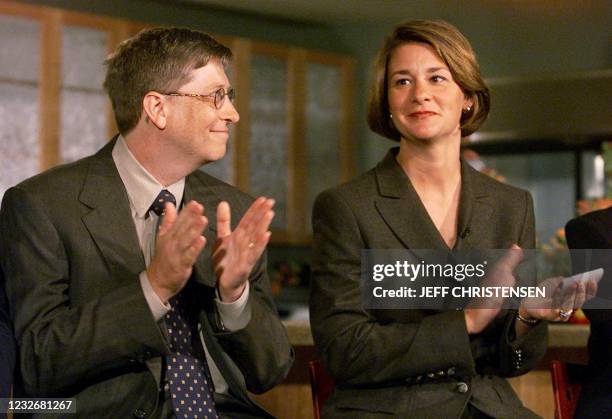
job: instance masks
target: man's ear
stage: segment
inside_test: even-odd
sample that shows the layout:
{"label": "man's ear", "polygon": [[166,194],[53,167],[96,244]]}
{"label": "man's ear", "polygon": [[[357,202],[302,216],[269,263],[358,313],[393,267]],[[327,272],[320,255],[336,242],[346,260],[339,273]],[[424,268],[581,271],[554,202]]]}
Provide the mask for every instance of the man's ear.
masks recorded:
{"label": "man's ear", "polygon": [[167,121],[166,111],[164,108],[165,101],[165,97],[159,93],[151,91],[146,93],[143,99],[143,110],[145,114],[147,120],[154,124],[157,128],[161,130],[165,129]]}

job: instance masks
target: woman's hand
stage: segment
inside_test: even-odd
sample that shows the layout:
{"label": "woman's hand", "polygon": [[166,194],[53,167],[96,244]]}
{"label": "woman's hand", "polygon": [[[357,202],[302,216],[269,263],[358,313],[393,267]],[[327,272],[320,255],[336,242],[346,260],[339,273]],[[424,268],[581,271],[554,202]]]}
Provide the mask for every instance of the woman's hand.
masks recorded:
{"label": "woman's hand", "polygon": [[[479,333],[486,328],[499,313],[503,305],[504,301],[503,297],[474,298],[464,311],[466,326],[468,334],[475,334]],[[515,285],[516,279],[513,272],[523,259],[524,255],[522,250],[518,245],[514,244],[495,265],[487,275],[481,286],[490,287],[496,286],[511,287]]]}
{"label": "woman's hand", "polygon": [[523,318],[529,320],[544,320],[556,322],[564,322],[569,320],[573,311],[582,307],[586,301],[594,297],[597,291],[597,283],[594,281],[579,281],[565,287],[562,286],[564,277],[554,277],[547,279],[537,286],[545,288],[545,297],[529,297],[524,299],[519,308],[519,315]]}

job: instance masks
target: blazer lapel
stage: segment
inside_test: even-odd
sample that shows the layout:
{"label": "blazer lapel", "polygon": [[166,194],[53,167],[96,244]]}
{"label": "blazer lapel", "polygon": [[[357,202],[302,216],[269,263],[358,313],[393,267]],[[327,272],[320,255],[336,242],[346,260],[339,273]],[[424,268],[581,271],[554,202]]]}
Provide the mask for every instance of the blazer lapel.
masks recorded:
{"label": "blazer lapel", "polygon": [[[184,197],[184,202],[187,203],[191,200],[195,200],[204,206],[206,216],[208,220],[208,226],[204,233],[207,242],[205,246],[194,265],[191,281],[196,282],[187,285],[194,291],[189,294],[196,299],[193,304],[198,304],[203,308],[200,314],[201,339],[228,386],[229,390],[234,396],[239,397],[244,403],[253,404],[246,395],[246,386],[239,370],[232,361],[223,351],[215,337],[212,325],[217,323],[213,300],[215,296],[216,278],[212,264],[212,252],[217,236],[217,224],[216,213],[217,207],[222,200],[221,196],[226,196],[217,189],[226,187],[217,182],[213,182],[210,176],[201,172],[194,172],[186,178]],[[231,208],[232,230],[240,220],[237,208]]]}
{"label": "blazer lapel", "polygon": [[453,250],[475,249],[482,247],[483,239],[488,236],[488,230],[490,226],[486,221],[491,219],[494,207],[491,196],[487,190],[483,175],[479,173],[474,169],[464,160],[461,161],[462,180],[457,231],[458,236]]}
{"label": "blazer lapel", "polygon": [[[192,200],[195,200],[204,206],[205,214],[208,220],[208,225],[204,233],[206,240],[206,244],[199,256],[194,266],[194,280],[199,283],[214,288],[216,285],[216,279],[211,261],[212,259],[212,251],[217,238],[217,225],[216,214],[217,206],[222,200],[215,191],[216,188],[207,182],[207,175],[195,172],[189,175],[186,179],[184,197],[184,202],[187,203]],[[239,220],[235,220],[235,212],[232,208],[232,222],[233,226]]]}
{"label": "blazer lapel", "polygon": [[138,241],[137,234],[132,218],[127,193],[112,158],[112,152],[116,139],[111,141],[93,157],[79,199],[85,205],[92,210],[81,217],[91,236],[103,255],[115,278],[136,278],[139,273],[145,269],[145,261]]}
{"label": "blazer lapel", "polygon": [[403,245],[410,249],[448,249],[417,194],[409,179],[395,159],[398,148],[393,148],[387,155],[376,167],[375,172],[380,196],[376,200],[375,205],[382,218]]}
{"label": "blazer lapel", "polygon": [[[395,159],[396,149],[392,149],[375,170],[380,195],[375,204],[377,209],[385,222],[405,247],[412,249],[430,249],[449,250],[431,219],[409,179]],[[494,207],[481,174],[474,170],[466,161],[462,159],[461,164],[462,179],[457,228],[457,239],[453,250],[478,248],[481,238],[486,237],[488,226],[484,220],[490,219]],[[408,214],[413,217],[408,219]]]}

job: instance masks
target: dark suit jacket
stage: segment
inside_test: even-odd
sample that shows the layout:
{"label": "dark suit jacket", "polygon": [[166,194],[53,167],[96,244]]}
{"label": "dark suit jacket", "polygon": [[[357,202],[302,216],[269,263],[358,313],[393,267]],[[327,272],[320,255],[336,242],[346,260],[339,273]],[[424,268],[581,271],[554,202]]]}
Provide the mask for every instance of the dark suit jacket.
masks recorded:
{"label": "dark suit jacket", "polygon": [[[588,374],[584,379],[583,385],[576,412],[576,417],[612,417],[612,309],[587,309],[592,304],[586,303],[584,311],[591,323],[591,333],[588,344],[589,358]],[[565,227],[568,246],[571,249],[590,249],[584,251],[572,252],[572,265],[575,273],[603,267],[606,272],[599,284],[598,295],[607,299],[606,301],[594,301],[592,302],[608,308],[612,306],[612,259],[612,207],[604,210],[595,211],[569,221]],[[593,249],[606,249],[605,251]]]}
{"label": "dark suit jacket", "polygon": [[[16,349],[8,309],[4,288],[4,277],[0,268],[0,398],[4,398],[9,397],[13,376],[13,371],[15,363]],[[1,412],[0,417],[2,417]]]}
{"label": "dark suit jacket", "polygon": [[[395,159],[393,150],[376,167],[353,181],[322,193],[316,200],[313,213],[314,245],[313,277],[310,302],[311,325],[316,345],[327,367],[337,381],[337,387],[324,408],[326,417],[372,417],[391,415],[398,417],[459,417],[470,399],[472,404],[489,415],[505,417],[528,417],[533,414],[525,409],[503,377],[523,374],[534,366],[547,349],[547,327],[542,323],[518,339],[513,339],[514,311],[504,311],[486,331],[472,338],[467,334],[463,311],[403,310],[387,310],[369,311],[362,308],[360,288],[360,249],[448,249],[427,213],[411,183]],[[525,249],[534,247],[534,223],[532,201],[527,192],[499,183],[479,173],[462,162],[462,186],[457,230],[463,232],[454,249],[503,249],[515,242]]]}
{"label": "dark suit jacket", "polygon": [[[20,350],[21,372],[27,395],[76,397],[79,417],[99,417],[158,416],[158,385],[161,363],[154,361],[169,353],[167,331],[163,322],[156,323],[144,297],[138,278],[145,265],[132,219],[127,194],[110,154],[116,141],[112,141],[96,154],[71,164],[58,167],[29,179],[6,192],[0,214],[2,267],[7,279],[7,294],[14,313],[15,332]],[[194,199],[205,205],[209,226],[205,233],[208,243],[196,263],[189,284],[190,292],[201,304],[200,320],[206,344],[235,396],[248,402],[246,389],[256,393],[264,392],[282,380],[292,364],[293,353],[270,296],[265,257],[261,258],[250,276],[252,320],[244,329],[234,332],[220,330],[213,300],[216,280],[211,263],[211,246],[216,237],[215,209],[221,200],[228,200],[232,209],[232,220],[237,223],[252,200],[247,195],[199,170],[186,177],[184,201]]]}

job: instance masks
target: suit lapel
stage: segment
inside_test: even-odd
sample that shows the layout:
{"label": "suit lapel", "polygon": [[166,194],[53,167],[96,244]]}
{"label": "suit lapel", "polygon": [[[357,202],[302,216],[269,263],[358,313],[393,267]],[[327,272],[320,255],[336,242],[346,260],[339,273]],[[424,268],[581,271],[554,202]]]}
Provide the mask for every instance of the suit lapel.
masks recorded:
{"label": "suit lapel", "polygon": [[494,206],[490,195],[486,187],[485,178],[468,164],[464,159],[461,163],[462,179],[462,186],[460,198],[458,224],[457,231],[458,235],[454,250],[476,249],[482,247],[485,238],[490,235],[488,231],[490,224],[486,221],[491,219]]}
{"label": "suit lapel", "polygon": [[[186,178],[184,198],[185,204],[194,199],[204,206],[206,216],[208,220],[208,225],[204,233],[206,240],[206,244],[199,256],[194,266],[194,280],[199,283],[214,288],[216,285],[216,279],[211,261],[212,259],[212,250],[217,238],[217,232],[216,209],[221,200],[215,190],[215,187],[208,183],[205,174],[196,172],[191,174]],[[232,216],[233,224],[237,221],[233,211]]]}
{"label": "suit lapel", "polygon": [[[230,392],[246,404],[254,405],[246,395],[246,386],[239,370],[223,351],[214,335],[212,327],[218,314],[214,308],[214,289],[216,285],[216,277],[213,270],[212,261],[212,252],[217,236],[217,227],[216,210],[218,205],[222,200],[223,193],[218,191],[222,184],[212,181],[208,174],[200,172],[195,172],[187,177],[185,186],[184,203],[195,200],[204,206],[208,224],[204,234],[207,242],[195,264],[191,281],[196,282],[187,285],[194,291],[190,294],[198,299],[194,303],[202,307],[200,314],[201,338],[213,360],[227,384]],[[240,220],[238,208],[232,207],[232,230]]]}
{"label": "suit lapel", "polygon": [[391,150],[383,161],[379,163],[375,170],[376,177],[380,196],[376,200],[375,205],[381,216],[389,227],[404,246],[411,249],[448,249],[417,194],[409,179],[395,159],[396,149]]}
{"label": "suit lapel", "polygon": [[79,196],[79,200],[92,210],[82,217],[83,222],[111,270],[114,278],[134,278],[145,269],[145,261],[138,240],[136,230],[132,218],[127,193],[112,158],[112,150],[116,140],[112,140],[92,158],[84,185]]}
{"label": "suit lapel", "polygon": [[[447,246],[431,219],[409,179],[395,159],[396,149],[389,152],[385,158],[375,169],[375,173],[380,196],[376,200],[375,205],[385,222],[404,246],[410,249],[431,249],[448,250]],[[486,237],[488,225],[482,220],[487,220],[491,217],[493,210],[491,199],[482,176],[462,160],[461,165],[462,179],[457,230],[458,235],[454,250],[477,248],[481,238]]]}

